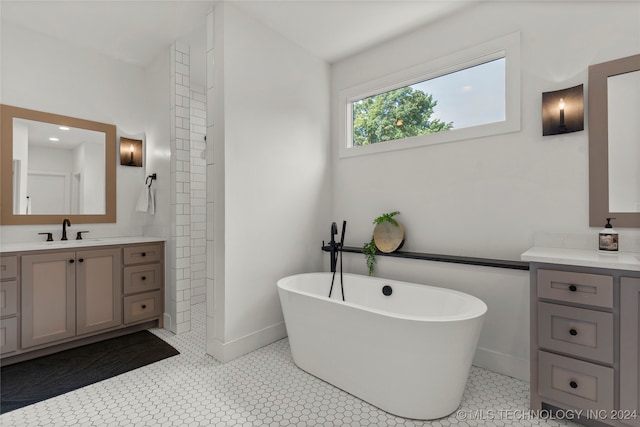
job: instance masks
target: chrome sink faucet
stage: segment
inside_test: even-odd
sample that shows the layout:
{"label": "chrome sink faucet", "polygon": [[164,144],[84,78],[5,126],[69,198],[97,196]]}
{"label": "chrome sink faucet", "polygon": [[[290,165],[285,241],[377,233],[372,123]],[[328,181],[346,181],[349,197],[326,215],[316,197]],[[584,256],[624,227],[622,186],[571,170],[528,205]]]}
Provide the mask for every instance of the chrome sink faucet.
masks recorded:
{"label": "chrome sink faucet", "polygon": [[70,220],[67,218],[66,217],[63,221],[62,226],[63,227],[62,236],[61,240],[68,240],[67,238],[66,231],[66,227],[68,226],[70,227],[71,225]]}

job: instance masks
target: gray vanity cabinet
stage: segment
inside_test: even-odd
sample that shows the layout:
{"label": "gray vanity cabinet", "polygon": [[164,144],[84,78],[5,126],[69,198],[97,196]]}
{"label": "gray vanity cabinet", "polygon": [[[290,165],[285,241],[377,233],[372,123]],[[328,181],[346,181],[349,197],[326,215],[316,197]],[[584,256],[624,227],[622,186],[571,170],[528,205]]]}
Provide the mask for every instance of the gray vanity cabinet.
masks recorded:
{"label": "gray vanity cabinet", "polygon": [[122,322],[121,287],[121,252],[119,248],[110,248],[75,251],[55,251],[22,256],[22,349],[119,326]]}
{"label": "gray vanity cabinet", "polygon": [[163,275],[162,261],[164,257],[163,247],[159,244],[131,246],[124,249],[124,282],[123,315],[125,324],[136,323],[151,318],[156,318],[162,315],[163,297],[161,290],[164,282]]}
{"label": "gray vanity cabinet", "polygon": [[[626,411],[640,413],[640,318],[639,314],[640,308],[640,278],[621,277],[620,316],[621,321],[620,328],[620,408]],[[640,415],[636,417],[626,417],[623,423],[633,426],[640,426]]]}
{"label": "gray vanity cabinet", "polygon": [[18,278],[17,260],[17,256],[2,256],[0,259],[0,354],[4,354],[13,352],[17,350],[18,316],[18,286],[17,282]]}
{"label": "gray vanity cabinet", "polygon": [[12,251],[6,250],[0,258],[0,360],[3,366],[52,353],[153,327],[161,327],[164,310],[164,242],[146,238],[127,238],[128,242],[88,246],[83,242],[60,243],[53,247]]}
{"label": "gray vanity cabinet", "polygon": [[22,324],[22,348],[27,348],[75,336],[75,252],[51,252],[39,254],[22,256],[21,282],[22,294],[21,306]]}
{"label": "gray vanity cabinet", "polygon": [[77,335],[90,333],[118,326],[122,323],[121,284],[121,251],[118,247],[108,249],[96,249],[76,252],[76,319]]}
{"label": "gray vanity cabinet", "polygon": [[546,409],[572,410],[587,417],[590,424],[621,427],[628,426],[640,427],[640,317],[640,272],[557,264],[531,263],[531,354],[531,408],[535,410]]}

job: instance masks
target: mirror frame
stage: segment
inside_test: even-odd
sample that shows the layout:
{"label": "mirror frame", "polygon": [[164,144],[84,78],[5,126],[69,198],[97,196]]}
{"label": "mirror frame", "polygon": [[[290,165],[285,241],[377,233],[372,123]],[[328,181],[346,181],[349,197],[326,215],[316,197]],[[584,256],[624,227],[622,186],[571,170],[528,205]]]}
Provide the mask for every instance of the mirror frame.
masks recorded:
{"label": "mirror frame", "polygon": [[589,225],[595,227],[605,225],[607,216],[617,218],[613,221],[614,227],[640,227],[640,212],[609,212],[608,146],[608,126],[607,81],[608,77],[640,70],[640,54],[589,66],[588,93],[589,155]]}
{"label": "mirror frame", "polygon": [[[0,120],[1,127],[0,138],[0,225],[60,224],[65,218],[69,218],[72,224],[105,223],[116,223],[116,126],[92,121],[0,104]],[[13,211],[13,187],[12,170],[13,148],[13,118],[18,118],[96,131],[105,132],[105,186],[106,208],[105,214],[87,214],[15,215]]]}

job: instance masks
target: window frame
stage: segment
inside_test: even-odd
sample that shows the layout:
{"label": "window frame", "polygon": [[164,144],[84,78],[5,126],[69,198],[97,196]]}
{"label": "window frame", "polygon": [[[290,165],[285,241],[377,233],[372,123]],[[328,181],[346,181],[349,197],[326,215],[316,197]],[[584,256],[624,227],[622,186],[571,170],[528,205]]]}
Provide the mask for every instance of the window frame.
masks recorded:
{"label": "window frame", "polygon": [[[342,158],[421,147],[437,144],[515,132],[521,130],[521,118],[520,33],[517,32],[432,60],[417,65],[358,85],[339,92],[339,139],[339,157]],[[411,85],[476,66],[500,58],[505,58],[505,121],[496,122],[428,134],[358,146],[353,146],[353,103],[368,97]]]}

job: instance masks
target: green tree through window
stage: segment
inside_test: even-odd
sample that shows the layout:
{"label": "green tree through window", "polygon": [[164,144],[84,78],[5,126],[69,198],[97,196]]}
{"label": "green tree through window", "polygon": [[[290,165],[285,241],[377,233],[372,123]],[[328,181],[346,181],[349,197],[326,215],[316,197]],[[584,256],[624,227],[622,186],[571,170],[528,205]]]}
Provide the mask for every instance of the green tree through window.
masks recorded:
{"label": "green tree through window", "polygon": [[446,123],[438,119],[430,120],[437,102],[431,95],[411,87],[405,87],[363,99],[353,103],[353,146],[359,146],[449,130],[453,128],[453,122]]}

